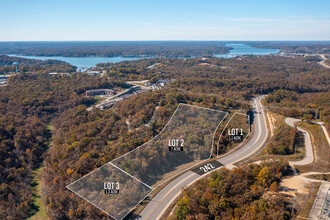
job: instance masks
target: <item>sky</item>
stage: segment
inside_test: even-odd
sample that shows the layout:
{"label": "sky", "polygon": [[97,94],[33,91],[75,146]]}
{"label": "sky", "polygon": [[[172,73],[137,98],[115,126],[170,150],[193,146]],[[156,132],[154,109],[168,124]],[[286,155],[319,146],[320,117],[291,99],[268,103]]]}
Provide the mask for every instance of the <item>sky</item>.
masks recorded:
{"label": "sky", "polygon": [[243,40],[299,40],[303,41],[316,40],[330,40],[330,0],[201,0],[197,1],[193,0],[97,0],[0,0],[0,41],[131,41],[156,40]]}

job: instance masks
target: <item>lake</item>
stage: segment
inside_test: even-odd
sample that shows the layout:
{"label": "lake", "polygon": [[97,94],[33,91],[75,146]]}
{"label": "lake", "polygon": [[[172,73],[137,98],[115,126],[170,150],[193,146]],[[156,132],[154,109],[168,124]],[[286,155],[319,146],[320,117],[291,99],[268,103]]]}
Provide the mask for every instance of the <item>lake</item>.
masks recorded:
{"label": "lake", "polygon": [[29,59],[48,60],[50,59],[64,61],[78,67],[79,68],[88,68],[96,66],[96,64],[101,63],[117,63],[123,61],[134,60],[146,58],[147,57],[72,57],[52,56],[25,56],[10,54],[6,54],[9,56],[15,56]]}
{"label": "lake", "polygon": [[265,55],[274,54],[279,52],[279,50],[275,49],[268,49],[251,47],[250,45],[244,44],[240,44],[236,43],[238,44],[226,44],[225,46],[234,48],[230,50],[228,54],[225,54],[215,55],[215,57],[226,58],[231,58],[236,56],[249,55]]}
{"label": "lake", "polygon": [[[73,57],[51,56],[23,56],[19,55],[7,54],[10,56],[14,56],[31,59],[37,59],[41,60],[54,59],[64,61],[78,67],[80,69],[84,69],[92,67],[99,63],[117,63],[123,61],[135,60],[142,59],[148,57]],[[228,54],[213,55],[215,56],[213,57],[230,58],[242,55],[265,55],[272,54],[280,52],[275,49],[271,49],[255,48],[245,44],[227,44],[224,46],[232,47]]]}

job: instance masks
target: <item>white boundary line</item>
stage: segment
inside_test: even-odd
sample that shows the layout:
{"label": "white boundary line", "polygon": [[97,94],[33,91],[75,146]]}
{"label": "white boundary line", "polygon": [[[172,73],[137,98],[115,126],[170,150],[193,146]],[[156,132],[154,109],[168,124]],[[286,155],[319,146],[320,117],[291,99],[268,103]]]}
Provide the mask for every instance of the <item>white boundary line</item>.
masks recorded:
{"label": "white boundary line", "polygon": [[[68,187],[67,185],[66,189],[67,188],[71,191],[83,199],[91,204],[105,213],[111,217],[115,219],[118,219],[116,218],[104,210],[100,208],[96,205],[87,199],[82,196],[78,193],[74,191],[69,188]],[[125,217],[127,215],[126,213]]]}
{"label": "white boundary line", "polygon": [[[220,135],[218,140],[217,147],[217,158],[219,158],[218,150],[219,148],[219,143],[223,133],[225,129],[229,123],[235,115],[236,114],[240,114],[246,116],[246,114],[238,113],[240,112],[235,112],[228,122],[225,126]],[[229,154],[236,149],[241,146],[248,137],[250,133],[250,128],[249,130],[249,131],[243,141],[237,146],[228,152],[223,155],[221,155],[221,157],[225,156]],[[249,127],[250,127],[250,118],[248,115]]]}
{"label": "white boundary line", "polygon": [[90,175],[94,172],[109,164],[111,162],[108,162],[106,163],[100,167],[99,167],[96,169],[83,176],[71,183],[66,186],[66,188],[70,189],[69,188],[69,186],[75,183],[81,179]]}
{"label": "white boundary line", "polygon": [[[263,147],[268,138],[269,134],[269,130],[267,124],[267,120],[265,115],[265,110],[262,106],[261,100],[267,96],[261,95],[256,98],[256,109],[257,111],[258,101],[260,105],[260,106],[262,110],[261,110],[266,132],[266,135],[264,139],[260,145],[259,146]],[[258,148],[254,150],[249,154],[245,156],[239,160],[234,162],[235,163],[244,160],[254,154],[259,150],[261,150]],[[261,132],[260,131],[256,141],[255,140],[254,145],[260,137],[261,136]],[[258,123],[260,128],[261,130],[261,121],[260,119]],[[259,101],[258,99],[259,97]]]}
{"label": "white boundary line", "polygon": [[235,112],[229,120],[223,129],[219,137],[217,145],[217,159],[218,157],[218,152],[220,140],[222,136],[222,135],[225,130],[227,126],[235,115],[237,113]]}
{"label": "white boundary line", "polygon": [[[115,219],[118,219],[108,213],[77,193],[70,189],[69,186],[75,183],[81,179],[87,176],[100,169],[106,165],[110,164],[121,171],[150,188],[151,190],[143,199],[138,202],[136,206],[129,211],[122,219],[126,217],[133,210],[158,187],[161,185],[174,177],[179,175],[185,172],[193,167],[198,165],[208,160],[212,157],[213,150],[214,140],[215,135],[218,128],[223,121],[228,115],[230,113],[222,111],[203,107],[192,105],[187,104],[183,103],[179,103],[176,109],[171,117],[160,133],[145,143],[138,147],[130,151],[111,161],[94,170],[75,181],[66,186],[69,190],[73,192],[85,200],[110,216]],[[157,137],[163,132],[170,122],[178,110],[180,106],[180,105],[184,105],[203,109],[208,110],[214,111],[226,114],[218,124],[213,134],[212,139],[211,152],[209,158],[206,159],[201,161],[171,177],[171,178],[164,181],[158,185],[154,187],[152,187],[124,171],[112,163],[112,162],[117,160],[122,157],[132,152],[133,152],[143,146]]]}
{"label": "white boundary line", "polygon": [[[158,214],[157,219],[160,219],[159,216],[162,216],[164,212],[168,209],[169,205],[181,194],[181,189],[170,201],[165,209],[163,209],[163,212]],[[236,147],[222,156],[224,156],[230,153],[241,145],[242,145],[249,135],[250,133],[250,129],[246,137],[243,142],[242,142]],[[230,113],[227,113],[227,114],[219,124],[214,133],[214,135],[212,141],[214,141],[215,134],[219,126],[222,122],[228,115]],[[236,113],[241,115],[246,116],[246,114],[235,112],[228,122],[224,128],[225,130],[225,128]],[[203,174],[201,175],[198,174],[192,171],[192,174],[189,175],[191,175],[196,174],[200,176],[196,179],[200,179],[205,177]],[[209,174],[214,171],[218,170],[225,167],[224,163],[223,165],[215,169],[208,173]],[[149,216],[148,215],[147,219],[148,220],[158,207],[161,201],[159,203]],[[175,185],[176,186],[186,179],[190,177],[191,176],[187,176],[186,178]],[[196,181],[194,181],[185,186],[187,187],[194,183]],[[193,166],[193,167],[205,161],[207,160],[204,160],[199,163]],[[213,151],[213,142],[212,144],[212,149]],[[165,196],[162,200],[163,200],[167,197]],[[249,126],[250,124],[250,119],[249,121]],[[210,156],[209,160],[210,159],[212,155]],[[173,190],[174,189],[170,190],[173,191]],[[171,192],[167,193],[168,194]],[[217,159],[216,161],[218,161]],[[211,152],[212,153],[212,150]]]}
{"label": "white boundary line", "polygon": [[[193,165],[172,176],[170,177],[172,178],[167,179],[160,183],[156,186],[154,187],[156,188],[167,182],[168,180],[172,179],[177,176],[180,175],[185,172],[189,170],[193,167],[197,166],[202,163],[208,160],[212,157],[213,151],[213,147],[215,134],[218,128],[222,122],[227,116],[229,113],[221,111],[216,110],[214,110],[222,113],[226,113],[226,114],[219,123],[216,128],[213,134],[212,138],[212,142],[210,156],[208,158],[201,161],[200,162]],[[183,104],[186,105],[195,107],[193,105]],[[203,107],[199,107],[208,110],[210,109],[208,109]],[[198,107],[197,105],[196,107]],[[211,110],[213,110],[212,108]]]}
{"label": "white boundary line", "polygon": [[214,111],[223,113],[227,113],[227,114],[229,113],[224,111],[218,110],[217,110],[209,108],[202,107],[194,105],[192,105],[184,103],[179,103],[179,105],[185,105],[197,108],[202,108],[202,109]]}
{"label": "white boundary line", "polygon": [[[139,182],[148,187],[151,191],[137,203],[137,205],[133,207],[130,211],[125,214],[121,219],[123,219],[130,213],[143,201],[156,189],[154,188],[149,186],[143,182],[139,180],[133,176],[132,176],[123,170],[116,166],[110,162],[109,162],[104,165],[111,164],[114,167],[121,171],[122,172],[128,175]],[[65,187],[77,195],[91,204],[105,213],[115,219],[117,219],[117,218],[113,216],[106,211],[96,205],[92,202],[86,198],[82,196],[77,192],[76,192],[69,188],[69,185]],[[81,179],[81,178],[75,181],[75,182]],[[100,168],[104,166],[103,164]],[[74,183],[74,182],[70,184],[70,185]],[[93,173],[95,171],[94,169]]]}
{"label": "white boundary line", "polygon": [[110,163],[111,164],[115,161],[124,156],[129,154],[129,153],[133,152],[146,144],[154,139],[160,135],[167,126],[179,108],[180,104],[180,102],[173,114],[170,118],[166,125],[164,127],[161,132],[151,139],[145,143],[134,149],[122,155],[117,158],[110,161],[87,174],[81,177],[77,180],[72,183],[70,183],[67,187],[76,182],[82,178],[86,177],[91,174],[97,170]]}
{"label": "white boundary line", "polygon": [[[113,216],[101,208],[96,205],[92,202],[82,196],[76,192],[72,190],[69,187],[68,189],[77,195],[91,204],[105,213],[111,217],[115,219],[117,219],[117,218]],[[150,188],[151,191],[136,204],[138,205],[136,205],[128,212],[121,218],[121,220],[123,219],[129,214],[143,201],[156,189],[154,188]]]}
{"label": "white boundary line", "polygon": [[[218,126],[219,126],[229,113],[227,112],[216,110],[213,109],[196,106],[182,103],[179,103],[176,109],[171,117],[167,123],[161,131],[161,132],[151,139],[145,143],[134,149],[124,154],[117,158],[110,161],[98,168],[85,175],[81,177],[77,180],[73,182],[66,186],[67,187],[68,187],[76,182],[82,178],[86,177],[104,166],[110,163],[110,164],[114,164],[111,162],[113,162],[124,156],[129,154],[142,147],[153,140],[157,137],[163,132],[170,122],[178,110],[180,106],[181,105],[185,105],[193,107],[201,108],[203,109],[210,110],[223,113],[226,113],[226,115],[222,120]],[[203,160],[199,163],[193,166],[195,166],[199,164],[205,160]],[[162,184],[162,183],[154,187],[156,188]],[[212,142],[212,146],[211,153],[212,153],[213,146],[213,144]],[[207,160],[211,158],[212,154],[211,155]],[[214,132],[213,139],[214,139],[215,134]],[[167,181],[167,180],[163,182],[163,183]],[[182,171],[183,172],[187,170]],[[213,140],[211,141],[213,142]],[[140,182],[142,182],[141,180]]]}
{"label": "white boundary line", "polygon": [[173,114],[170,118],[169,120],[164,127],[160,132],[160,133],[155,136],[151,139],[145,143],[134,149],[126,153],[111,161],[109,162],[113,162],[130,153],[133,152],[138,149],[142,147],[150,142],[160,135],[166,128],[178,110],[180,106],[181,105],[185,105],[197,108],[201,108],[206,110],[210,110],[218,112],[225,113],[227,114],[223,119],[230,113],[222,111],[203,107],[192,105],[187,104],[183,103],[179,103],[176,109]]}
{"label": "white boundary line", "polygon": [[[217,170],[221,169],[226,166],[222,166],[220,167],[219,167],[207,173],[206,175],[208,175],[213,172]],[[189,186],[195,182],[199,179],[204,177],[206,177],[202,175],[199,177],[194,181],[188,184],[186,187]],[[177,198],[177,196],[181,194],[181,191],[178,193],[173,197]],[[260,147],[261,146],[264,145],[264,141],[265,142],[267,138],[261,143]],[[242,159],[240,159],[233,162],[234,163],[235,163],[241,160],[242,160]],[[221,157],[225,156],[231,152],[226,153],[226,154],[221,156]],[[244,157],[242,158],[244,159],[245,158],[251,155],[250,153],[249,155],[248,155]],[[268,132],[267,127],[266,125],[267,135],[268,137]],[[264,109],[262,108],[263,116],[264,114]],[[167,205],[166,209],[167,209],[169,205]],[[264,115],[264,119],[265,121],[265,117]],[[260,122],[259,120],[259,124],[260,126]],[[252,155],[254,152],[253,150]],[[243,143],[242,141],[241,145]],[[259,138],[260,134],[258,137]],[[165,212],[164,210],[163,213]],[[261,97],[263,97],[262,95]],[[256,101],[257,103],[257,100]]]}
{"label": "white boundary line", "polygon": [[211,153],[209,158],[207,159],[210,159],[212,157],[214,145],[214,140],[216,132],[218,129],[220,125],[223,121],[229,114],[230,113],[226,113],[225,117],[223,117],[223,118],[218,125],[215,130],[213,134],[212,141]]}
{"label": "white boundary line", "polygon": [[138,147],[137,147],[134,149],[122,155],[115,159],[114,159],[111,161],[109,162],[113,162],[121,158],[122,157],[127,155],[142,147],[150,142],[160,135],[165,129],[168,125],[178,110],[181,103],[180,102],[173,114],[170,118],[169,120],[164,127],[160,132],[160,133],[155,136],[151,139]]}
{"label": "white boundary line", "polygon": [[155,189],[154,187],[145,197],[138,202],[136,206],[133,207],[135,208],[133,208],[126,214],[120,219],[122,220],[123,219],[133,211],[136,207],[150,195]]}
{"label": "white boundary line", "polygon": [[119,170],[131,177],[136,180],[140,182],[151,189],[155,189],[154,188],[148,185],[135,177],[131,175],[117,166],[113,164],[110,162],[109,161],[110,164]]}

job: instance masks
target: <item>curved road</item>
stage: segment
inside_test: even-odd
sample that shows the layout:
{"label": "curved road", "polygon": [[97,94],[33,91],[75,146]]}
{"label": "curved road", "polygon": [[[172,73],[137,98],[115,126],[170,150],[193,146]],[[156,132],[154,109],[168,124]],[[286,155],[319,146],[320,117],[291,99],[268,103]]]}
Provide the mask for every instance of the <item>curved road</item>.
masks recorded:
{"label": "curved road", "polygon": [[326,68],[330,68],[330,66],[325,63],[325,62],[327,59],[324,54],[318,54],[322,59],[323,60],[319,62],[319,64]]}
{"label": "curved road", "polygon": [[318,124],[322,128],[326,138],[329,146],[330,146],[330,137],[328,132],[326,128],[325,127],[324,122],[316,122],[316,124]]}
{"label": "curved road", "polygon": [[[149,219],[149,220],[160,219],[166,210],[170,205],[180,194],[182,188],[190,185],[202,177],[204,177],[192,171],[188,171],[171,182],[167,185],[154,197],[140,214],[140,219],[146,220]],[[254,126],[254,133],[252,137],[248,143],[241,148],[235,152],[226,155],[218,159],[219,162],[225,165],[232,165],[234,163],[252,156],[254,154],[260,150],[266,141],[268,134],[268,129],[266,124],[266,120],[263,107],[260,101],[264,96],[261,96],[254,99],[253,100]]]}
{"label": "curved road", "polygon": [[[299,176],[296,176],[296,177],[304,179],[304,181],[313,182],[322,182],[322,184],[314,201],[314,203],[310,211],[310,213],[308,219],[320,219],[320,215],[321,211],[323,208],[324,201],[326,193],[329,188],[329,182],[323,180],[319,180],[313,179],[307,177],[308,175],[319,174],[330,174],[328,171],[328,173],[314,172],[310,172],[308,173],[302,173],[301,175],[295,174]],[[300,161],[290,161],[291,166],[292,165],[306,165],[312,163],[314,160],[313,148],[310,135],[307,131],[299,127],[296,128],[300,131],[303,132],[304,136],[306,152],[306,155],[304,159]],[[330,138],[328,133],[325,127],[323,122],[317,122],[314,124],[318,124],[322,128],[328,143],[330,146]],[[285,118],[285,122],[289,125],[293,127],[295,123],[301,121],[300,119],[290,118]]]}
{"label": "curved road", "polygon": [[[301,131],[304,135],[305,149],[306,147],[305,154],[305,158],[299,161],[290,161],[290,164],[293,165],[306,165],[312,163],[314,160],[313,148],[311,138],[309,133],[305,130],[299,127],[297,127],[297,130]],[[300,119],[290,118],[285,118],[285,122],[292,127],[295,127],[294,123],[301,121]]]}

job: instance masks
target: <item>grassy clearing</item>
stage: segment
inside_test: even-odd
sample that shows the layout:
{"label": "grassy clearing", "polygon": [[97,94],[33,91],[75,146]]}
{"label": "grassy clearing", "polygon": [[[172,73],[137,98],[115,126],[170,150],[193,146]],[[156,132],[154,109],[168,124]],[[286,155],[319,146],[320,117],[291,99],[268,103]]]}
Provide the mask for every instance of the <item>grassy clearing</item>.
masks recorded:
{"label": "grassy clearing", "polygon": [[46,212],[46,208],[44,205],[41,194],[41,181],[39,177],[42,171],[43,167],[39,167],[38,169],[34,170],[33,175],[32,189],[33,201],[32,211],[31,216],[29,219],[29,220],[33,220],[48,219]]}
{"label": "grassy clearing", "polygon": [[96,104],[98,104],[102,102],[102,101],[106,99],[107,98],[103,97],[95,96],[94,99]]}
{"label": "grassy clearing", "polygon": [[[29,220],[34,220],[49,219],[47,216],[46,212],[46,208],[43,202],[41,189],[42,191],[42,179],[40,178],[43,168],[42,162],[39,167],[33,171],[33,178],[31,186],[32,186],[32,192],[33,200],[32,209]],[[47,139],[45,143],[47,149],[48,149],[50,145],[53,138],[52,139],[52,134],[51,132],[54,128],[52,124],[48,124],[47,126],[47,130],[48,134],[47,135]]]}

